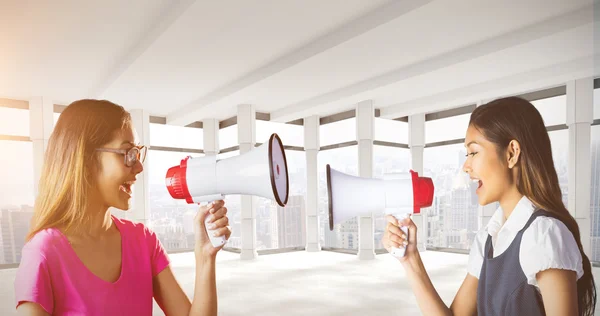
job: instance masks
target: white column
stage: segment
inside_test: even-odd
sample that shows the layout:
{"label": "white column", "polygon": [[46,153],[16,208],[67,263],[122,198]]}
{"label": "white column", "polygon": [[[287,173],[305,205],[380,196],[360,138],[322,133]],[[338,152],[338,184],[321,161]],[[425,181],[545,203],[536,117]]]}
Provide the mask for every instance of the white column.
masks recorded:
{"label": "white column", "polygon": [[[373,173],[373,149],[374,127],[374,108],[372,100],[359,102],[356,107],[356,131],[358,146],[358,169],[360,177],[371,178]],[[375,258],[374,247],[374,229],[373,214],[366,216],[359,216],[358,221],[358,225],[359,239],[358,256],[360,260],[369,260]]]}
{"label": "white column", "polygon": [[[247,195],[241,195],[241,240],[242,244],[241,255],[241,260],[249,260],[254,259],[258,256],[256,242],[256,232],[255,197]],[[238,113],[237,117],[238,129],[238,137],[240,154],[243,154],[253,149],[255,145],[255,108],[251,105],[238,105]]]}
{"label": "white column", "polygon": [[593,78],[586,78],[573,81],[567,82],[567,124],[569,128],[569,153],[568,176],[568,208],[571,214],[576,220],[579,226],[582,244],[586,254],[591,257],[590,230],[591,156],[591,124],[593,120]]}
{"label": "white column", "polygon": [[39,185],[39,181],[41,176],[44,160],[44,156],[53,127],[53,103],[50,99],[42,97],[36,97],[29,100],[30,131],[30,135],[33,145],[33,159],[34,181],[34,197],[37,197]]}
{"label": "white column", "polygon": [[[479,205],[478,208],[478,228],[481,229],[481,228],[486,226],[495,212],[497,208],[497,207],[496,203],[492,203],[484,206]],[[493,100],[483,100],[476,103],[477,107],[478,107],[489,102]]]}
{"label": "white column", "polygon": [[[423,174],[423,155],[425,143],[425,114],[417,114],[409,116],[409,145],[411,153],[412,163],[412,170],[419,173],[421,177]],[[426,222],[427,218],[426,210],[421,210],[422,214],[416,214],[411,217],[417,228],[417,247],[420,251],[426,250],[427,228]]]}
{"label": "white column", "polygon": [[306,219],[306,252],[317,252],[321,250],[319,234],[318,207],[318,154],[320,146],[319,130],[320,126],[319,116],[311,116],[304,119],[304,146],[306,157],[307,190]]}
{"label": "white column", "polygon": [[219,151],[219,121],[216,119],[204,119],[202,124],[203,128],[203,151],[206,156],[214,156],[218,155]]}
{"label": "white column", "polygon": [[[144,164],[145,171],[137,175],[137,179],[134,188],[133,206],[129,213],[125,216],[130,220],[148,225],[150,217],[150,210],[148,188],[149,170],[148,172],[149,160],[152,159],[151,154],[147,154]],[[150,143],[149,114],[146,110],[140,109],[135,109],[130,111],[132,121],[140,143],[149,147]],[[178,162],[174,162],[175,165]]]}

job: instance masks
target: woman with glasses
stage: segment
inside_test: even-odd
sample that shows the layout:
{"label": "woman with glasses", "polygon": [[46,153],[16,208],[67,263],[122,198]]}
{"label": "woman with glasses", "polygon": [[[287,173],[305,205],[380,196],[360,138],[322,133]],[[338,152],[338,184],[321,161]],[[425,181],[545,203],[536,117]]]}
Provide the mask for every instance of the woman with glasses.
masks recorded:
{"label": "woman with glasses", "polygon": [[220,248],[213,248],[205,228],[204,219],[208,216],[218,236],[230,237],[224,201],[217,201],[206,207],[201,207],[195,219],[196,236],[195,241],[196,275],[194,296],[191,302],[176,280],[169,266],[169,259],[156,234],[142,224],[120,219],[111,215],[110,207],[125,210],[130,208],[132,189],[137,177],[143,170],[146,147],[138,145],[130,114],[122,107],[107,101],[81,100],[73,103],[64,110],[49,140],[33,218],[15,281],[16,310],[23,315],[152,315],[153,298],[167,315],[217,315],[217,301],[215,271],[215,258]]}

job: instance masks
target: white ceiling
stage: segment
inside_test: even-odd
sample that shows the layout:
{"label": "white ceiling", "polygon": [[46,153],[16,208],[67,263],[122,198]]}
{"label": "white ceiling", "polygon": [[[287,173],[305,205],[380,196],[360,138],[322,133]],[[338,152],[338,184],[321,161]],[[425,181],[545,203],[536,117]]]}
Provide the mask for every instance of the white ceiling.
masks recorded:
{"label": "white ceiling", "polygon": [[495,97],[558,85],[578,77],[598,75],[598,37],[592,30],[600,28],[593,16],[600,6],[590,0],[448,0],[420,1],[396,0],[255,0],[233,1],[185,0],[85,1],[64,0],[51,2],[28,1],[1,1],[0,6],[0,98],[27,100],[35,96],[44,96],[64,105],[81,98],[106,98],[130,109],[145,108],[151,115],[166,116],[169,123],[182,125],[207,118],[224,119],[235,115],[238,104],[254,104],[257,111],[271,113],[271,120],[287,121],[312,115],[326,115],[353,108],[358,101],[372,100],[383,116],[391,118],[424,111],[432,111]]}

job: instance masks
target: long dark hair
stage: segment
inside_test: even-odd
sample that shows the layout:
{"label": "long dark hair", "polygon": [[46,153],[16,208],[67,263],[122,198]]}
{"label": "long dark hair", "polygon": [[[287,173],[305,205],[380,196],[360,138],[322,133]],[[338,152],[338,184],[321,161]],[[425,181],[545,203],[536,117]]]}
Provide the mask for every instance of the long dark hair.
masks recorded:
{"label": "long dark hair", "polygon": [[561,191],[557,174],[554,165],[549,136],[542,118],[538,111],[529,101],[516,97],[509,97],[496,100],[476,108],[471,116],[469,125],[474,127],[482,133],[486,139],[495,144],[498,154],[503,158],[511,140],[517,140],[521,146],[521,154],[516,165],[517,175],[516,183],[518,191],[532,201],[535,206],[557,215],[572,233],[576,241],[582,257],[584,274],[577,282],[579,315],[593,315],[596,303],[596,290],[590,262],[582,248],[580,232],[577,222],[570,214],[562,201]]}

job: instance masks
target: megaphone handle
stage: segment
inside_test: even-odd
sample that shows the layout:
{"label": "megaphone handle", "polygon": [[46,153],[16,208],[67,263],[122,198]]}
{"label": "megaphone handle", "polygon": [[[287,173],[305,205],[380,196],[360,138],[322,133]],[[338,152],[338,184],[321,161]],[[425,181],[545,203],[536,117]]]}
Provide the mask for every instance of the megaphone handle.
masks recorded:
{"label": "megaphone handle", "polygon": [[210,224],[208,221],[210,216],[206,216],[205,222],[205,226],[207,234],[210,240],[212,245],[216,248],[224,245],[226,242],[225,236],[214,236],[214,232],[217,230],[209,230],[208,225]]}
{"label": "megaphone handle", "polygon": [[[392,247],[390,252],[393,256],[397,258],[401,258],[404,257],[406,248],[404,247],[399,248],[393,247]],[[409,236],[408,231],[408,227],[404,226],[399,227],[404,233],[406,237],[406,241],[408,241]],[[393,215],[400,221],[408,217],[410,215],[408,214],[404,214],[400,216]]]}

